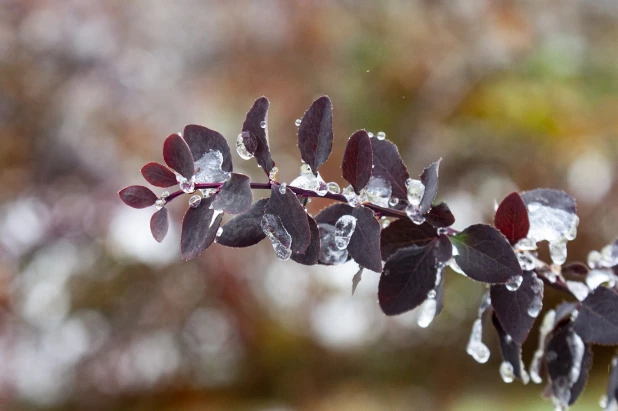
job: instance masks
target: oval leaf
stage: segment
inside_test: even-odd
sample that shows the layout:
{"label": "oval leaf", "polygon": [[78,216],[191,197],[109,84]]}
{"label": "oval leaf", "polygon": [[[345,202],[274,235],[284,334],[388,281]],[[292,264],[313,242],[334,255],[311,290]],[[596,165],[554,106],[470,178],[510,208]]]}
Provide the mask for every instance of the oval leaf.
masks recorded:
{"label": "oval leaf", "polygon": [[268,198],[264,198],[255,202],[248,211],[235,217],[230,220],[223,226],[223,230],[221,234],[217,239],[217,243],[225,246],[238,248],[251,246],[257,244],[266,237],[261,227],[261,222],[265,207],[269,200]]}
{"label": "oval leaf", "polygon": [[618,294],[614,291],[605,287],[599,287],[591,292],[588,296],[582,303],[579,313],[574,323],[574,330],[586,342],[595,344],[610,345],[618,345]]}
{"label": "oval leaf", "polygon": [[382,230],[381,237],[381,255],[384,262],[399,249],[411,246],[424,246],[437,238],[438,236],[434,227],[426,223],[419,225],[415,224],[409,218],[403,218],[394,221],[386,228]]}
{"label": "oval leaf", "polygon": [[477,281],[489,283],[506,283],[511,277],[523,275],[518,261],[510,245],[504,236],[493,227],[482,224],[477,224],[469,227],[450,239],[459,253],[454,257],[457,263],[467,276]]}
{"label": "oval leaf", "polygon": [[251,207],[252,199],[252,191],[250,185],[250,178],[244,174],[232,173],[229,179],[224,184],[216,195],[211,205],[211,208],[232,214],[240,214],[245,212]]}
{"label": "oval leaf", "polygon": [[126,204],[134,208],[140,209],[148,207],[154,204],[157,200],[157,196],[148,188],[144,186],[138,185],[134,185],[122,189],[119,193],[120,199]]}
{"label": "oval leaf", "polygon": [[421,181],[425,187],[425,190],[423,196],[419,205],[421,213],[424,214],[431,208],[433,200],[434,200],[437,194],[438,188],[438,182],[439,166],[442,159],[440,158],[439,160],[433,163],[424,170],[420,177]]}
{"label": "oval leaf", "polygon": [[183,136],[192,154],[194,160],[197,161],[207,153],[214,150],[221,152],[223,160],[221,167],[222,171],[233,172],[233,167],[231,154],[229,146],[225,138],[219,133],[206,127],[198,125],[187,125],[184,129]]}
{"label": "oval leaf", "polygon": [[365,130],[359,130],[350,137],[347,143],[344,153],[342,167],[342,172],[343,178],[351,184],[357,194],[367,185],[372,174],[372,170],[373,158],[371,140]]}
{"label": "oval leaf", "polygon": [[507,239],[512,244],[516,243],[527,236],[530,226],[527,208],[521,197],[517,192],[512,192],[502,201],[497,210],[494,219],[494,223],[496,227]]}
{"label": "oval leaf", "polygon": [[320,241],[320,234],[318,226],[315,220],[311,216],[307,215],[309,225],[311,234],[311,240],[310,244],[305,253],[301,254],[292,254],[291,259],[296,262],[305,265],[312,265],[317,264],[319,258],[321,242]]}
{"label": "oval leaf", "polygon": [[450,209],[446,203],[443,202],[431,207],[431,209],[424,215],[426,222],[430,224],[436,228],[440,228],[449,227],[454,224],[455,218]]}
{"label": "oval leaf", "polygon": [[373,176],[382,178],[390,182],[392,187],[392,195],[397,198],[406,200],[407,196],[406,180],[410,177],[408,171],[402,159],[396,146],[388,140],[380,140],[372,137],[371,142],[373,154],[373,162],[374,168],[372,172]]}
{"label": "oval leaf", "polygon": [[304,208],[298,200],[294,193],[288,187],[283,194],[280,191],[281,186],[274,184],[271,189],[271,197],[265,209],[265,214],[272,214],[278,216],[281,220],[282,224],[290,235],[292,240],[291,248],[293,253],[304,253],[307,249],[311,241],[311,234],[307,218],[307,214]]}
{"label": "oval leaf", "polygon": [[163,207],[163,208],[154,213],[151,218],[150,223],[151,232],[154,238],[158,243],[162,242],[166,235],[168,231],[169,225],[169,221],[168,212],[167,208]]}
{"label": "oval leaf", "polygon": [[163,156],[167,165],[187,179],[191,179],[194,173],[194,160],[190,150],[183,138],[176,134],[171,134],[165,141],[163,147]]}
{"label": "oval leaf", "polygon": [[350,239],[347,249],[350,255],[360,266],[379,273],[382,269],[380,249],[380,234],[381,230],[380,223],[376,220],[372,210],[363,206],[354,208],[352,215],[357,219],[356,227]]}
{"label": "oval leaf", "polygon": [[145,165],[141,170],[143,176],[147,182],[157,187],[167,188],[173,186],[177,184],[176,176],[173,172],[163,165],[159,163],[155,162],[150,162]]}
{"label": "oval leaf", "polygon": [[[275,164],[272,160],[268,140],[268,133],[267,129],[269,101],[264,97],[259,97],[247,114],[242,127],[242,132],[249,132],[255,140],[256,146],[256,150],[250,153],[254,155],[257,162],[263,169],[268,176]],[[262,128],[261,123],[266,122],[266,127]]]}
{"label": "oval leaf", "polygon": [[213,198],[204,198],[196,208],[190,207],[185,214],[183,219],[181,237],[181,253],[183,258],[188,260],[195,258],[212,244],[215,238],[218,229],[220,225],[223,214],[220,212],[213,222],[213,216],[215,211],[209,208]]}
{"label": "oval leaf", "polygon": [[303,161],[309,165],[316,176],[320,165],[326,162],[331,153],[333,140],[332,115],[332,104],[330,99],[326,96],[322,96],[313,102],[309,109],[306,111],[298,128],[298,144]]}

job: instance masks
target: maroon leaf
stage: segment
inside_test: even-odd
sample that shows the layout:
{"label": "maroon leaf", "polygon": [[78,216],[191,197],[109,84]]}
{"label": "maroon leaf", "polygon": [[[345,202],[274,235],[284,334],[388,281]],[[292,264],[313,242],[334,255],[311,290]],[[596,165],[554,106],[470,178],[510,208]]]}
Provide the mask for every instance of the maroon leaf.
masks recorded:
{"label": "maroon leaf", "polygon": [[150,223],[151,232],[154,238],[158,243],[162,242],[166,235],[168,231],[169,225],[168,210],[164,207],[159,210],[153,214],[151,218]]}
{"label": "maroon leaf", "polygon": [[499,339],[500,347],[503,359],[507,362],[510,363],[513,368],[513,374],[517,379],[522,380],[522,368],[521,345],[511,338],[509,334],[504,330],[494,311],[492,318],[492,322],[497,332]]}
{"label": "maroon leaf", "polygon": [[418,246],[424,246],[437,238],[438,236],[434,227],[426,223],[419,225],[415,224],[410,220],[405,218],[394,221],[386,228],[382,230],[381,237],[381,255],[384,262],[399,249],[413,245]]}
{"label": "maroon leaf", "polygon": [[459,254],[455,256],[455,260],[461,269],[465,272],[467,276],[477,281],[489,283],[505,283],[512,277],[522,275],[522,271],[513,250],[504,236],[493,227],[482,224],[477,224],[469,227],[460,233],[450,238]]}
{"label": "maroon leaf", "polygon": [[[268,98],[260,97],[254,103],[254,104],[247,114],[241,131],[251,133],[252,137],[255,141],[257,146],[255,150],[251,152],[254,156],[257,162],[263,169],[268,176],[275,164],[272,160],[268,140],[267,128],[261,126],[263,121],[267,126],[267,120],[269,104]],[[249,150],[249,147],[245,147]]]}
{"label": "maroon leaf", "polygon": [[373,153],[373,163],[374,167],[372,175],[376,177],[380,177],[390,182],[392,187],[392,195],[397,198],[402,199],[407,199],[407,191],[405,183],[409,176],[408,171],[400,155],[396,146],[388,140],[380,140],[372,137],[371,141]]}
{"label": "maroon leaf", "polygon": [[258,141],[256,137],[251,133],[248,131],[243,131],[242,130],[241,135],[245,148],[250,154],[254,155],[258,147]]}
{"label": "maroon leaf", "polygon": [[583,301],[577,318],[574,323],[574,329],[581,337],[585,342],[604,345],[618,345],[618,294],[614,291],[608,288],[600,286],[589,294],[587,298]]}
{"label": "maroon leaf", "polygon": [[173,172],[163,165],[159,163],[155,162],[150,162],[145,165],[141,170],[141,172],[146,181],[155,186],[165,188],[173,186],[177,184],[176,176]]}
{"label": "maroon leaf", "polygon": [[323,209],[315,218],[316,222],[320,224],[328,224],[334,226],[341,216],[346,215],[351,215],[354,208],[346,204],[340,204],[331,205]]}
{"label": "maroon leaf", "polygon": [[513,192],[502,201],[497,210],[494,219],[494,223],[496,227],[507,239],[512,244],[516,243],[527,236],[530,226],[527,209],[519,193]]}
{"label": "maroon leaf", "polygon": [[430,210],[424,215],[426,222],[437,228],[449,227],[454,224],[455,218],[450,209],[446,203],[442,202],[437,205],[432,206]]}
{"label": "maroon leaf", "polygon": [[378,290],[378,299],[381,308],[386,315],[397,315],[413,309],[425,301],[429,292],[435,288],[436,284],[438,261],[436,255],[438,241],[420,247],[412,246],[398,250],[386,263],[380,279]]}
{"label": "maroon leaf", "polygon": [[303,161],[309,165],[316,176],[318,169],[322,164],[326,162],[331,153],[333,140],[332,117],[332,104],[330,99],[326,96],[322,96],[313,102],[309,109],[305,113],[299,126],[298,131],[298,144]]}
{"label": "maroon leaf", "polygon": [[216,195],[211,207],[216,210],[220,210],[226,213],[235,214],[240,214],[245,212],[251,207],[252,199],[252,191],[250,185],[250,178],[244,174],[232,173],[230,177],[223,185],[220,190]]}
{"label": "maroon leaf", "polygon": [[354,208],[352,214],[357,220],[355,229],[350,239],[347,249],[350,255],[360,266],[376,272],[381,272],[382,268],[380,249],[380,223],[376,220],[372,210],[363,206]]}
{"label": "maroon leaf", "polygon": [[190,180],[194,173],[194,160],[190,150],[183,138],[176,134],[172,134],[165,140],[163,148],[163,156],[165,161],[168,166],[186,178]]}
{"label": "maroon leaf", "polygon": [[292,254],[291,259],[296,262],[305,265],[313,265],[317,263],[319,258],[320,250],[320,234],[318,226],[315,220],[311,216],[307,215],[309,225],[311,234],[311,241],[306,251],[302,254]]}
{"label": "maroon leaf", "polygon": [[434,200],[437,194],[438,188],[438,180],[439,166],[442,159],[440,159],[424,169],[424,170],[420,177],[421,181],[425,187],[423,196],[419,205],[421,213],[424,214],[431,208],[433,200]]}
{"label": "maroon leaf", "polygon": [[351,184],[357,194],[367,185],[372,174],[372,167],[373,161],[371,140],[365,130],[359,130],[350,137],[347,143],[344,153],[342,167],[342,174],[345,180]]}
{"label": "maroon leaf", "polygon": [[261,227],[261,222],[265,207],[269,200],[268,198],[264,198],[255,202],[248,211],[235,217],[230,220],[223,226],[223,230],[221,234],[217,239],[217,243],[225,246],[238,248],[247,247],[257,244],[266,237]]}
{"label": "maroon leaf", "polygon": [[198,125],[187,125],[184,129],[183,136],[192,154],[194,160],[197,161],[207,153],[214,150],[221,152],[223,160],[221,167],[222,170],[228,172],[232,172],[233,168],[232,159],[229,146],[226,140],[221,134],[214,130]]}
{"label": "maroon leaf", "polygon": [[528,313],[529,308],[534,304],[540,293],[542,299],[543,288],[542,283],[538,283],[536,275],[530,271],[523,271],[523,280],[518,289],[514,291],[510,291],[505,285],[499,284],[491,286],[490,291],[491,302],[497,317],[506,333],[511,336],[514,342],[521,345],[524,343],[534,323],[536,317],[531,317]]}
{"label": "maroon leaf", "polygon": [[290,189],[286,188],[284,193],[279,192],[282,186],[274,184],[271,190],[271,196],[269,201],[266,206],[264,214],[272,214],[279,217],[284,227],[291,237],[292,241],[291,249],[293,253],[304,253],[307,249],[311,241],[311,234],[306,212],[303,206],[301,205],[296,196]]}
{"label": "maroon leaf", "polygon": [[214,210],[209,208],[213,198],[204,198],[196,208],[190,207],[185,214],[182,225],[181,240],[181,252],[182,256],[186,261],[195,258],[212,244],[214,240],[222,219],[223,214],[221,213],[213,220]]}
{"label": "maroon leaf", "polygon": [[157,201],[157,197],[149,188],[139,185],[134,185],[122,189],[119,193],[120,199],[126,204],[134,208],[140,209],[148,207],[152,205]]}

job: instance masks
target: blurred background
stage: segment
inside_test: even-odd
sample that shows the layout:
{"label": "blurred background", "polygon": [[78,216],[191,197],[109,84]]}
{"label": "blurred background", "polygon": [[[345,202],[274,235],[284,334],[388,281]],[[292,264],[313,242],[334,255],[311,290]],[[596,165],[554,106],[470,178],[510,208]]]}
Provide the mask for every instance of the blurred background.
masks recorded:
{"label": "blurred background", "polygon": [[[569,244],[569,260],[585,260],[588,250],[599,249],[618,235],[618,192],[616,186],[618,143],[618,3],[612,0],[500,0],[332,1],[0,0],[0,351],[0,409],[5,410],[532,410],[553,408],[540,394],[544,386],[502,383],[498,370],[501,359],[495,334],[487,323],[485,339],[492,352],[488,364],[478,364],[464,352],[483,287],[449,271],[446,275],[446,308],[428,329],[417,328],[415,311],[391,319],[384,316],[375,300],[379,274],[366,271],[354,297],[350,292],[355,263],[334,267],[308,267],[276,260],[268,242],[237,251],[214,245],[198,259],[183,263],[179,253],[179,227],[186,202],[171,203],[172,230],[161,246],[152,239],[147,222],[154,209],[134,210],[121,204],[116,192],[127,184],[144,184],[139,169],[148,161],[160,161],[163,138],[194,122],[220,131],[232,146],[248,109],[261,94],[270,98],[270,143],[282,182],[296,178],[300,164],[294,122],[318,95],[329,94],[334,104],[335,145],[331,159],[320,171],[326,180],[342,183],[339,166],[346,138],[359,128],[383,132],[398,145],[412,175],[442,156],[439,200],[447,201],[457,218],[456,228],[492,220],[494,202],[512,191],[546,187],[562,189],[577,197],[581,221],[578,238]],[[596,409],[607,382],[611,348],[596,348],[590,383],[574,410]],[[263,182],[265,176],[253,161],[243,161],[235,154],[235,169]],[[538,340],[535,329],[524,347],[524,362],[528,364]],[[548,289],[544,307],[552,307],[564,298]],[[328,204],[317,199],[308,206],[313,214]]]}

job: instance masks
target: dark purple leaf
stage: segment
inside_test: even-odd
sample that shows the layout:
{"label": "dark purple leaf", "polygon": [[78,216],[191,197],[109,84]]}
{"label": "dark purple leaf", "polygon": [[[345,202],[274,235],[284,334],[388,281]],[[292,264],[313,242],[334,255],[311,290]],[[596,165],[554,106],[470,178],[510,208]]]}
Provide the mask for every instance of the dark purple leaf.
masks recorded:
{"label": "dark purple leaf", "polygon": [[344,215],[351,215],[354,208],[346,204],[340,204],[331,205],[323,209],[315,218],[316,222],[320,224],[328,224],[334,226],[340,217]]}
{"label": "dark purple leaf", "polygon": [[363,206],[354,208],[352,215],[357,219],[356,226],[349,243],[347,249],[350,255],[360,266],[376,272],[382,272],[382,267],[380,249],[380,233],[381,229],[380,224],[376,219],[372,210]]}
{"label": "dark purple leaf", "polygon": [[[264,97],[259,97],[247,114],[242,129],[243,132],[249,132],[256,143],[256,149],[252,152],[258,164],[263,168],[264,172],[268,175],[275,164],[271,157],[268,140],[267,127],[262,128],[262,122],[268,123],[268,115],[269,101]],[[245,140],[243,136],[243,141]]]}
{"label": "dark purple leaf", "polygon": [[381,237],[381,249],[382,259],[385,261],[400,248],[404,248],[411,245],[420,246],[426,245],[438,237],[434,227],[426,223],[418,225],[407,218],[403,218],[394,221],[386,228],[382,230]]}
{"label": "dark purple leaf", "polygon": [[310,228],[311,236],[311,241],[306,251],[302,254],[292,254],[291,259],[296,262],[305,265],[312,265],[317,264],[320,252],[320,234],[318,226],[315,220],[311,216],[307,215],[308,223]]}
{"label": "dark purple leaf", "polygon": [[613,400],[618,402],[618,356],[614,356],[611,361],[610,366],[611,366],[610,377],[608,384],[608,387],[606,392],[607,398],[608,403]]}
{"label": "dark purple leaf", "polygon": [[537,189],[525,192],[520,195],[526,205],[533,203],[540,203],[541,205],[563,210],[572,213],[576,213],[576,203],[573,197],[562,191],[551,189]]}
{"label": "dark purple leaf", "polygon": [[291,249],[293,253],[301,254],[306,251],[311,241],[311,234],[306,212],[304,208],[298,200],[294,193],[288,187],[283,194],[280,191],[281,185],[273,185],[271,191],[271,197],[265,208],[265,214],[272,214],[279,217],[284,227],[291,237],[292,241]]}
{"label": "dark purple leaf", "polygon": [[242,131],[241,134],[242,139],[246,150],[252,155],[255,153],[258,147],[258,140],[253,134],[248,131]]}
{"label": "dark purple leaf", "polygon": [[447,235],[441,234],[438,238],[436,246],[437,246],[436,258],[437,258],[439,262],[445,263],[452,258],[453,248],[452,243]]}
{"label": "dark purple leaf", "polygon": [[126,204],[134,208],[140,209],[148,207],[152,205],[157,201],[157,197],[149,188],[139,185],[134,185],[122,189],[119,193],[120,199]]}
{"label": "dark purple leaf", "polygon": [[459,254],[455,256],[455,260],[461,269],[465,272],[467,276],[477,281],[489,283],[506,283],[511,277],[523,275],[518,261],[509,243],[503,235],[493,227],[482,224],[477,224],[469,227],[460,233],[450,238]]}
{"label": "dark purple leaf", "polygon": [[186,260],[194,259],[202,252],[208,248],[213,242],[222,219],[223,214],[219,213],[217,217],[213,220],[214,210],[209,208],[213,198],[204,198],[196,208],[189,207],[183,218],[181,237],[181,251],[182,257]]}
{"label": "dark purple leaf", "polygon": [[[592,363],[592,353],[588,344],[584,344],[583,349],[583,353],[578,355],[576,351],[581,348],[577,342],[578,336],[572,329],[571,324],[568,323],[554,330],[547,344],[545,357],[548,373],[551,383],[553,395],[560,398],[565,385],[569,388],[570,398],[566,401],[568,405],[572,405],[577,399],[583,390],[587,380],[590,367]],[[580,373],[574,381],[572,379],[572,368],[579,365],[580,369]],[[575,363],[580,358],[581,364],[575,364]]]}
{"label": "dark purple leaf", "polygon": [[437,228],[448,227],[454,224],[455,218],[450,209],[446,203],[443,202],[436,205],[432,206],[430,210],[424,215],[426,222]]}
{"label": "dark purple leaf", "polygon": [[145,165],[141,170],[141,172],[146,181],[155,186],[165,188],[173,186],[177,184],[176,176],[173,172],[163,165],[159,163],[155,162],[150,162]]}
{"label": "dark purple leaf", "polygon": [[527,236],[530,225],[526,206],[518,193],[512,192],[502,201],[497,210],[494,219],[495,226],[507,239],[512,244],[516,243]]}
{"label": "dark purple leaf", "polygon": [[392,195],[397,198],[406,200],[407,196],[406,181],[409,177],[408,171],[400,155],[396,146],[388,140],[380,140],[372,137],[371,141],[373,152],[373,163],[374,167],[372,175],[376,177],[380,177],[390,182],[392,187]]}
{"label": "dark purple leaf", "polygon": [[440,159],[424,169],[424,170],[420,177],[421,181],[425,187],[423,196],[419,205],[421,213],[424,214],[431,208],[433,200],[434,200],[437,194],[438,188],[438,182],[439,166],[442,159]]}
{"label": "dark purple leaf", "polygon": [[191,179],[194,173],[194,160],[190,150],[183,138],[176,134],[172,134],[165,140],[163,148],[163,156],[167,165],[187,179]]}
{"label": "dark purple leaf", "polygon": [[255,202],[248,211],[233,218],[224,225],[222,233],[217,239],[217,243],[225,246],[238,248],[247,247],[257,244],[266,237],[261,227],[261,222],[265,207],[269,200],[268,198],[264,198]]}
{"label": "dark purple leaf", "polygon": [[226,213],[235,214],[243,213],[251,207],[252,199],[252,191],[250,185],[250,178],[244,174],[232,173],[230,177],[223,185],[220,190],[216,195],[211,207],[216,210],[220,210]]}
{"label": "dark purple leaf", "polygon": [[202,126],[196,125],[187,125],[184,130],[183,136],[190,150],[195,161],[197,161],[202,158],[205,154],[211,151],[217,151],[221,152],[223,159],[221,170],[232,173],[233,169],[232,159],[229,146],[225,138],[218,132]]}
{"label": "dark purple leaf", "polygon": [[584,277],[588,274],[589,268],[584,264],[580,262],[572,262],[566,264],[562,266],[562,275],[569,275],[574,276],[580,278]]}
{"label": "dark purple leaf", "polygon": [[520,286],[517,290],[513,291],[508,290],[506,286],[501,284],[492,285],[490,289],[491,302],[496,315],[500,321],[505,332],[512,337],[513,341],[518,344],[522,345],[526,339],[531,328],[536,318],[529,315],[528,311],[540,294],[541,298],[543,293],[543,286],[532,271],[523,271],[523,280]]}
{"label": "dark purple leaf", "polygon": [[357,194],[367,185],[372,174],[372,166],[373,162],[372,155],[372,146],[370,138],[365,130],[358,130],[348,140],[344,153],[342,167],[342,172],[343,178],[351,184]]}
{"label": "dark purple leaf", "polygon": [[303,161],[309,165],[316,176],[320,165],[326,162],[331,153],[333,140],[332,115],[332,104],[330,99],[326,96],[322,96],[313,102],[309,109],[305,113],[298,129],[298,144]]}
{"label": "dark purple leaf", "polygon": [[420,247],[414,246],[400,249],[388,259],[381,275],[378,290],[378,299],[381,308],[386,315],[397,315],[416,308],[427,299],[427,294],[436,287],[437,270],[439,262],[436,256],[437,248],[437,241]]}
{"label": "dark purple leaf", "polygon": [[150,223],[151,232],[154,238],[158,243],[162,242],[168,232],[169,224],[168,210],[164,207],[153,214],[151,218]]}
{"label": "dark purple leaf", "polygon": [[577,318],[574,323],[574,329],[581,337],[585,342],[604,345],[618,345],[618,294],[614,291],[608,288],[600,286],[589,294],[587,298],[583,301]]}
{"label": "dark purple leaf", "polygon": [[507,332],[505,332],[494,311],[492,318],[492,322],[498,334],[501,351],[504,361],[510,363],[513,368],[513,374],[517,379],[522,380],[522,368],[521,345],[512,339]]}

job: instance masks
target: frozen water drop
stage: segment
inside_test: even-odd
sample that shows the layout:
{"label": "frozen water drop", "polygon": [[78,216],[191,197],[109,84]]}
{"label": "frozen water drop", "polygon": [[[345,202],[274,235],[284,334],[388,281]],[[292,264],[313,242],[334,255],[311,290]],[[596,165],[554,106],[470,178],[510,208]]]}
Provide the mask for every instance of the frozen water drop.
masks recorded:
{"label": "frozen water drop", "polygon": [[436,292],[435,290],[430,290],[427,295],[427,298],[432,299],[434,299],[435,298],[437,293]]}
{"label": "frozen water drop", "polygon": [[342,215],[337,221],[335,225],[336,230],[335,235],[335,243],[338,249],[342,250],[346,249],[355,230],[356,226],[357,219],[350,215]]}
{"label": "frozen water drop", "polygon": [[527,237],[520,240],[514,246],[515,250],[522,251],[532,251],[537,249],[536,241],[534,239],[530,238]]}
{"label": "frozen water drop", "polygon": [[211,197],[213,195],[217,192],[217,189],[215,188],[208,188],[206,189],[201,189],[202,197],[205,198]]}
{"label": "frozen water drop", "polygon": [[260,123],[260,127],[264,129],[265,129],[267,124],[266,121],[261,121]]}
{"label": "frozen water drop", "polygon": [[239,133],[237,137],[236,142],[236,149],[238,154],[242,159],[247,160],[248,160],[254,157],[254,155],[249,152],[244,144],[243,133]]}
{"label": "frozen water drop", "polygon": [[310,165],[305,163],[301,165],[300,170],[301,175],[310,174],[312,174],[312,170]]}
{"label": "frozen water drop", "polygon": [[447,227],[439,227],[436,229],[436,233],[439,235],[446,235],[448,232],[449,231]]}
{"label": "frozen water drop", "polygon": [[375,137],[373,136],[375,135],[371,132],[367,132],[368,136],[371,138]]}
{"label": "frozen water drop", "polygon": [[566,283],[567,287],[571,292],[579,301],[583,301],[589,294],[590,290],[586,284],[580,282],[567,280]]}
{"label": "frozen water drop", "polygon": [[169,191],[163,191],[160,196],[161,199],[166,199],[170,195]]}
{"label": "frozen water drop", "polygon": [[339,194],[340,193],[340,189],[339,185],[335,182],[329,182],[327,185],[327,189],[329,193],[335,194]]}
{"label": "frozen water drop", "polygon": [[509,279],[505,284],[507,290],[512,291],[517,291],[521,285],[523,281],[523,276],[514,276]]}
{"label": "frozen water drop", "polygon": [[428,327],[434,319],[436,314],[437,305],[437,301],[433,298],[428,298],[421,306],[419,315],[417,319],[417,325],[422,328]]}
{"label": "frozen water drop", "polygon": [[166,203],[165,199],[161,198],[161,199],[156,200],[155,205],[156,209],[159,210],[163,208],[166,204]]}
{"label": "frozen water drop", "polygon": [[599,268],[601,269],[594,269],[588,272],[586,279],[586,283],[590,290],[594,290],[602,284],[607,282],[610,287],[614,287],[616,278],[611,269]]}
{"label": "frozen water drop", "polygon": [[224,182],[230,178],[230,173],[222,170],[223,156],[221,152],[217,150],[213,150],[206,153],[194,163],[196,172],[194,178],[194,182],[203,183]]}
{"label": "frozen water drop", "polygon": [[302,120],[300,119],[296,119],[295,122],[295,124],[298,128],[301,124]]}
{"label": "frozen water drop", "polygon": [[202,197],[198,195],[194,195],[190,197],[189,202],[190,207],[195,208],[196,208],[200,205],[202,198]]}
{"label": "frozen water drop", "polygon": [[386,136],[385,132],[381,131],[379,132],[378,132],[376,136],[378,140],[383,140],[387,137]]}
{"label": "frozen water drop", "polygon": [[369,181],[366,188],[364,190],[366,193],[368,201],[372,203],[381,207],[388,207],[392,192],[392,187],[390,182],[380,177],[376,177],[372,176]]}
{"label": "frozen water drop", "polygon": [[284,181],[279,187],[279,193],[283,195],[286,193],[287,187],[287,185]]}
{"label": "frozen water drop", "polygon": [[382,229],[385,229],[390,225],[391,221],[387,219],[382,221]]}
{"label": "frozen water drop", "polygon": [[221,236],[223,233],[223,227],[219,227],[217,231],[216,236],[217,238]]}
{"label": "frozen water drop", "polygon": [[324,264],[333,265],[343,264],[347,261],[348,255],[347,250],[341,250],[336,246],[335,239],[335,234],[336,230],[334,226],[327,224],[319,224],[320,238],[320,252],[319,261]]}
{"label": "frozen water drop", "polygon": [[527,205],[530,225],[528,236],[538,242],[545,240],[551,243],[561,241],[574,239],[577,233],[577,228],[579,221],[577,215],[568,211],[544,205],[538,202],[532,202]]}
{"label": "frozen water drop", "polygon": [[603,409],[605,409],[607,407],[608,403],[608,399],[607,395],[602,395],[599,400],[599,406]]}
{"label": "frozen water drop", "polygon": [[405,209],[406,213],[412,222],[418,225],[424,224],[425,220],[425,219],[423,215],[419,206],[417,206],[410,204]]}
{"label": "frozen water drop", "polygon": [[549,243],[550,253],[551,258],[554,264],[558,264],[559,265],[563,264],[566,260],[567,256],[567,240],[562,238],[560,239]]}
{"label": "frozen water drop", "polygon": [[618,244],[614,243],[604,246],[600,253],[601,255],[601,262],[602,266],[609,268],[618,265]]}
{"label": "frozen water drop", "polygon": [[419,205],[424,195],[425,187],[423,183],[419,180],[409,178],[406,180],[407,198],[410,205],[415,206]]}
{"label": "frozen water drop", "polygon": [[261,222],[261,228],[271,242],[276,256],[280,260],[287,260],[291,257],[292,251],[291,249],[292,239],[290,235],[283,225],[282,221],[278,216],[271,214],[263,214]]}
{"label": "frozen water drop", "polygon": [[314,192],[320,196],[325,196],[328,192],[328,186],[321,177],[319,173],[318,172],[318,176],[316,178],[316,186],[317,186]]}
{"label": "frozen water drop", "polygon": [[589,252],[587,258],[587,262],[588,266],[592,269],[600,267],[600,261],[602,260],[602,256],[600,252],[595,250]]}
{"label": "frozen water drop", "polygon": [[276,181],[277,173],[278,173],[278,169],[277,167],[273,167],[269,173],[269,180],[272,182]]}
{"label": "frozen water drop", "polygon": [[533,257],[530,253],[526,252],[517,252],[516,255],[522,270],[527,271],[533,270],[535,267],[535,261]]}
{"label": "frozen water drop", "polygon": [[391,197],[388,203],[389,207],[395,207],[399,203],[399,199],[395,197]]}
{"label": "frozen water drop", "polygon": [[508,383],[512,383],[514,381],[515,377],[513,369],[513,365],[509,362],[507,361],[503,361],[500,366],[499,369],[500,375],[503,381],[508,384]]}
{"label": "frozen water drop", "polygon": [[196,177],[194,176],[193,175],[191,179],[188,179],[183,176],[179,174],[177,174],[177,180],[179,184],[180,189],[185,193],[193,193],[195,190],[195,186],[194,188]]}
{"label": "frozen water drop", "polygon": [[482,320],[477,318],[473,324],[473,325],[468,344],[466,349],[467,353],[473,357],[477,362],[482,363],[486,363],[490,356],[490,352],[488,348],[482,341]]}

